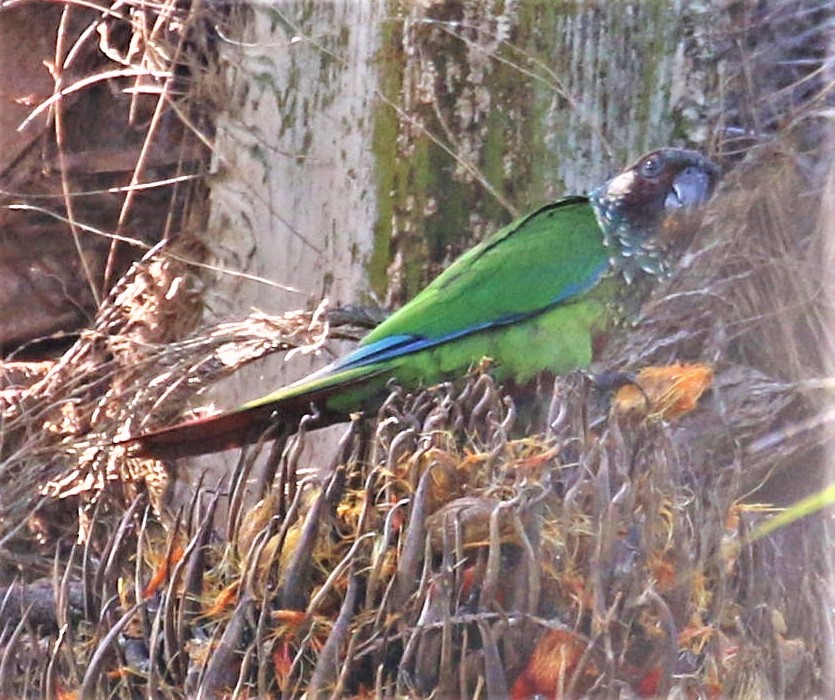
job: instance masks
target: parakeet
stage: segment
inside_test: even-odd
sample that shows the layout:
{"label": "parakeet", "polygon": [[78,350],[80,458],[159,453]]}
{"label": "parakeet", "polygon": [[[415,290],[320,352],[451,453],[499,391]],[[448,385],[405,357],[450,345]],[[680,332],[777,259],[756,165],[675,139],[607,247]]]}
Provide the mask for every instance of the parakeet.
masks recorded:
{"label": "parakeet", "polygon": [[344,419],[352,412],[373,409],[384,397],[389,379],[411,389],[459,376],[486,357],[497,380],[524,383],[546,369],[558,375],[590,364],[598,342],[644,294],[654,280],[667,274],[697,227],[697,209],[710,198],[721,174],[718,167],[700,152],[666,147],[643,156],[636,163],[586,195],[565,197],[513,222],[462,255],[420,293],[369,333],[353,352],[305,378],[233,410],[123,440],[137,455],[162,458],[195,455],[236,447],[257,439],[268,427],[282,423],[291,428],[314,404],[321,413],[321,425]]}

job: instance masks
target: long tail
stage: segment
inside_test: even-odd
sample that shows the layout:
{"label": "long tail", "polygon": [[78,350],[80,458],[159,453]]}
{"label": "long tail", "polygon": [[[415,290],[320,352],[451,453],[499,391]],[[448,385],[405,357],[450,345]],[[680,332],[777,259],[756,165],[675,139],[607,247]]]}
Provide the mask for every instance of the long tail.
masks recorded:
{"label": "long tail", "polygon": [[[343,392],[385,374],[385,368],[362,367],[338,372],[323,372],[230,411],[178,424],[114,442],[131,448],[131,456],[162,459],[195,456],[239,447],[256,441],[271,427],[284,427],[294,430],[300,419],[315,407],[319,415],[316,426],[323,427],[345,418],[346,412],[328,410],[327,399],[336,392]],[[349,410],[361,410],[362,393],[357,396],[357,404]]]}
{"label": "long tail", "polygon": [[243,408],[181,423],[115,442],[131,448],[131,456],[161,459],[170,459],[201,455],[239,447],[256,441],[271,427],[296,423],[310,408],[309,401],[306,408],[286,406],[274,407],[269,405],[250,408]]}

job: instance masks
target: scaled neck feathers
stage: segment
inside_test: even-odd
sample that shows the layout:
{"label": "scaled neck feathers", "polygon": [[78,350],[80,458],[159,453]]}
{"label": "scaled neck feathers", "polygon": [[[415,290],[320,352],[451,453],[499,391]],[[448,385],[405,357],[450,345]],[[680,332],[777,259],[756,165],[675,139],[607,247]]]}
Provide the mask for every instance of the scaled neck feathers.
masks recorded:
{"label": "scaled neck feathers", "polygon": [[676,258],[687,246],[698,228],[700,207],[708,201],[721,174],[719,167],[699,152],[685,149],[663,148],[642,156],[633,166],[623,171],[589,194],[590,202],[602,231],[613,269],[629,283],[641,277],[660,277],[669,273]]}
{"label": "scaled neck feathers", "polygon": [[646,276],[657,278],[665,276],[670,273],[670,262],[664,249],[656,244],[657,239],[652,224],[647,222],[644,226],[637,226],[622,211],[620,200],[609,193],[605,186],[592,190],[588,196],[594,212],[603,233],[604,244],[610,251],[610,263],[614,272],[621,274],[626,282],[630,284],[639,277]]}

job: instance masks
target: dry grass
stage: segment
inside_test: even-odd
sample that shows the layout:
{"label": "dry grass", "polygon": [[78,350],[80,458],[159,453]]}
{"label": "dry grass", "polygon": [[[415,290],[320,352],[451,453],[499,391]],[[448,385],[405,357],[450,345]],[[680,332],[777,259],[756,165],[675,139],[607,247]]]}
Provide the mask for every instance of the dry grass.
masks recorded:
{"label": "dry grass", "polygon": [[[672,687],[700,697],[811,693],[825,670],[831,641],[822,607],[827,599],[828,561],[808,548],[827,536],[815,520],[754,544],[744,538],[764,512],[739,500],[775,468],[809,456],[823,439],[818,424],[789,440],[790,428],[815,406],[789,377],[776,378],[741,362],[749,334],[782,332],[759,320],[776,294],[751,291],[752,274],[728,275],[716,261],[738,267],[739,240],[697,252],[686,270],[646,307],[642,324],[609,350],[605,366],[628,368],[717,353],[716,377],[696,410],[668,423],[609,415],[609,398],[579,373],[542,386],[536,405],[549,407],[542,416],[523,416],[486,374],[415,395],[396,390],[370,425],[353,422],[325,476],[303,475],[298,460],[307,430],[270,449],[261,482],[249,483],[258,449],[243,454],[235,472],[218,484],[195,484],[194,499],[175,515],[156,515],[149,501],[154,464],[134,462],[107,445],[113,437],[135,431],[147,417],[164,424],[201,388],[267,352],[318,348],[329,331],[324,316],[306,313],[220,325],[183,342],[159,342],[173,324],[148,325],[190,294],[181,255],[155,251],[133,267],[84,338],[6,410],[5,439],[24,447],[4,464],[4,480],[17,488],[3,514],[20,521],[33,510],[32,488],[47,489],[82,509],[82,543],[66,551],[50,585],[8,589],[7,607],[31,608],[6,647],[7,667],[92,695],[114,686],[173,697],[220,694],[228,687],[259,695],[313,691],[426,695],[432,689],[455,695],[547,692],[609,694],[621,687],[662,694]],[[37,533],[47,542],[55,503],[29,517],[29,535],[6,539],[6,555],[49,574],[49,558],[32,547]],[[50,627],[72,619],[71,633],[46,656],[24,620]],[[255,491],[263,505],[245,513],[241,505]],[[215,514],[227,498],[231,507],[222,520]],[[13,688],[23,676],[6,677]],[[771,258],[779,270],[786,257]]]}
{"label": "dry grass", "polygon": [[[831,535],[823,518],[810,519],[755,542],[747,537],[781,491],[779,472],[810,489],[821,477],[827,401],[819,386],[832,348],[830,299],[823,294],[829,222],[817,219],[827,175],[825,148],[809,144],[830,86],[821,84],[784,125],[762,125],[704,224],[710,235],[643,310],[641,323],[610,346],[600,366],[628,370],[686,360],[710,362],[715,372],[710,390],[692,411],[665,422],[610,411],[610,397],[582,373],[540,382],[535,401],[514,401],[482,373],[414,394],[396,388],[373,420],[351,422],[328,470],[310,475],[298,461],[304,442],[314,440],[304,420],[296,436],[243,452],[235,471],[214,484],[196,476],[192,500],[171,511],[158,498],[168,475],[158,463],[134,461],[111,444],[114,438],[170,422],[206,386],[270,352],[315,352],[333,332],[322,312],[256,316],[192,333],[200,298],[192,263],[203,258],[200,242],[186,234],[148,250],[102,298],[95,319],[60,360],[36,368],[3,394],[0,543],[3,576],[0,695],[137,694],[159,697],[342,695],[578,696],[796,697],[831,694],[833,638],[830,609]],[[140,48],[128,64],[142,88],[155,80],[167,105],[176,89],[201,97],[173,77],[189,32],[157,43],[176,6],[143,7],[145,23],[130,26]],[[263,500],[253,509],[242,506],[254,492]],[[206,19],[188,15],[192,29]],[[266,464],[252,483],[258,458]]]}

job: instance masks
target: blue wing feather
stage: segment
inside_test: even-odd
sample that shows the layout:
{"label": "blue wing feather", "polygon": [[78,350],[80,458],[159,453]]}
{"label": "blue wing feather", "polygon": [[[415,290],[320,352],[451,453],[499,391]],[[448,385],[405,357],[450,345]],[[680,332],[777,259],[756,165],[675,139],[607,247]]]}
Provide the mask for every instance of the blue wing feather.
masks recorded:
{"label": "blue wing feather", "polygon": [[531,318],[549,309],[572,300],[591,290],[605,274],[609,266],[608,261],[602,263],[584,279],[569,283],[545,306],[529,311],[506,315],[453,331],[438,337],[430,337],[406,334],[399,334],[386,337],[365,346],[361,346],[328,368],[330,372],[355,368],[383,362],[444,344],[454,340],[486,330],[509,325]]}

